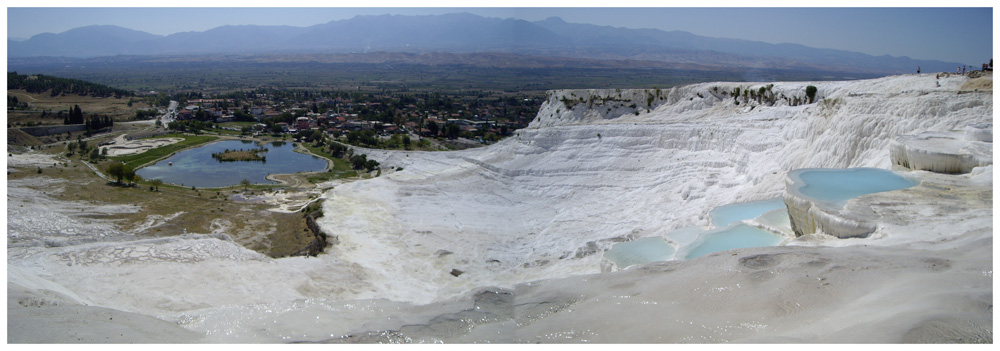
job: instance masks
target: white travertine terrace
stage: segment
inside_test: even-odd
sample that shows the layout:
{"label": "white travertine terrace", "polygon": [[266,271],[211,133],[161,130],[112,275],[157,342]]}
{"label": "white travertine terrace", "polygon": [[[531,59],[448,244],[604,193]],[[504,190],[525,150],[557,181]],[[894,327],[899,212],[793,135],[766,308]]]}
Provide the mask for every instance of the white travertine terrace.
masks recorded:
{"label": "white travertine terrace", "polygon": [[796,236],[818,233],[823,233],[840,238],[865,237],[877,230],[877,223],[867,216],[859,216],[857,212],[870,212],[870,209],[860,208],[855,205],[841,204],[817,199],[803,194],[800,190],[807,183],[800,177],[804,172],[817,171],[813,169],[808,168],[794,170],[786,174],[786,189],[783,195],[783,199],[786,205],[791,226]]}
{"label": "white travertine terrace", "polygon": [[955,174],[971,172],[973,168],[992,164],[992,123],[977,123],[968,125],[964,131],[948,131],[944,132],[930,131],[912,135],[905,135],[897,137],[891,145],[890,155],[893,164],[909,169]]}

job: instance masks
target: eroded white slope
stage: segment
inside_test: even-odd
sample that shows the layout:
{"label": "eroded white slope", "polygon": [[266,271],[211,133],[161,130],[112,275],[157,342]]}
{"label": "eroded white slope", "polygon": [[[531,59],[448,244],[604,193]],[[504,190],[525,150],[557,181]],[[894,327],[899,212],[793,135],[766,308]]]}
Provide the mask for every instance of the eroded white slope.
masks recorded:
{"label": "eroded white slope", "polygon": [[[707,214],[714,206],[781,196],[785,171],[806,167],[890,167],[889,144],[896,136],[924,131],[961,129],[971,123],[991,121],[992,101],[981,94],[954,94],[965,78],[941,79],[942,87],[936,87],[934,76],[905,76],[852,82],[776,83],[771,91],[779,95],[804,97],[806,85],[818,86],[818,103],[790,107],[780,101],[773,106],[744,102],[736,106],[732,98],[713,92],[757,89],[765,84],[708,83],[682,87],[660,92],[640,90],[557,91],[544,103],[535,121],[516,136],[488,148],[452,153],[392,152],[365,150],[386,165],[405,170],[330,191],[321,224],[326,231],[341,238],[330,254],[364,268],[376,289],[365,296],[424,303],[454,295],[477,286],[509,286],[517,282],[599,272],[600,252],[624,238],[663,234],[671,229],[708,224]],[[563,101],[579,101],[570,109]],[[458,278],[449,273],[456,269],[463,272]]]}

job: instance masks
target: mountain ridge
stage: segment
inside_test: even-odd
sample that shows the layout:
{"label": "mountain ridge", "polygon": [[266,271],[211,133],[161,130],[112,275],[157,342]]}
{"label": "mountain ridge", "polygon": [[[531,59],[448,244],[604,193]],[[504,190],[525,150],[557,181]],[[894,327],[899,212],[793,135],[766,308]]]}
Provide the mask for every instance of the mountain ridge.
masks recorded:
{"label": "mountain ridge", "polygon": [[909,73],[920,66],[927,72],[948,71],[962,64],[931,60],[918,60],[907,57],[877,56],[843,50],[818,48],[792,43],[775,44],[739,39],[706,37],[678,30],[640,29],[572,23],[553,17],[533,22],[510,18],[504,19],[484,17],[467,13],[412,16],[396,15],[361,16],[304,27],[284,25],[224,25],[204,31],[181,32],[162,36],[111,25],[98,25],[75,28],[58,34],[42,33],[23,41],[8,40],[8,58],[36,57],[40,56],[95,57],[122,55],[259,54],[263,53],[312,54],[347,54],[377,52],[448,53],[494,52],[582,59],[653,61],[724,68],[818,69],[885,74]]}

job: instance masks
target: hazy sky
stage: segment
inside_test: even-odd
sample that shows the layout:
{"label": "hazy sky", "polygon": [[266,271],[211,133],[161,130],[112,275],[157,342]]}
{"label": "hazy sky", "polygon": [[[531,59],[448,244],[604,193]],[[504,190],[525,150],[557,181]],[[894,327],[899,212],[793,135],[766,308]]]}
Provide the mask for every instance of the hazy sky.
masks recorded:
{"label": "hazy sky", "polygon": [[[186,6],[220,6],[215,7],[153,8],[130,8],[113,6],[134,6],[135,2],[109,1],[93,3],[92,8],[36,7],[30,6],[73,6],[77,3],[13,0],[7,6],[7,37],[25,39],[44,32],[59,33],[83,25],[110,24],[160,35],[189,31],[201,31],[229,24],[286,25],[303,27],[363,15],[395,14],[419,15],[467,12],[487,17],[524,19],[534,21],[557,15],[568,22],[632,28],[649,28],[685,31],[704,36],[744,39],[775,43],[794,43],[813,47],[849,50],[874,55],[908,56],[917,59],[931,59],[977,65],[992,58],[993,28],[991,3],[987,1],[959,1],[931,3],[907,2],[916,6],[971,6],[944,8],[925,7],[921,8],[793,8],[787,7],[753,8],[720,7],[712,8],[621,7],[605,8],[530,7],[542,5],[582,4],[592,6],[592,2],[511,1],[477,2],[489,6],[529,6],[525,7],[401,7],[408,4],[439,6],[442,2],[363,2],[368,6],[395,5],[396,7],[363,8],[297,7],[265,8],[235,8],[228,5],[258,5],[254,2],[172,1],[163,4]],[[674,3],[624,0],[600,2],[620,6],[662,6]],[[293,6],[334,6],[345,2],[314,3],[291,1],[265,3]],[[839,1],[828,5],[845,4],[859,6],[879,5],[878,1],[852,2]],[[777,2],[771,6],[800,6],[803,1]],[[463,4],[452,1],[443,4]],[[810,2],[823,5],[822,1]]]}

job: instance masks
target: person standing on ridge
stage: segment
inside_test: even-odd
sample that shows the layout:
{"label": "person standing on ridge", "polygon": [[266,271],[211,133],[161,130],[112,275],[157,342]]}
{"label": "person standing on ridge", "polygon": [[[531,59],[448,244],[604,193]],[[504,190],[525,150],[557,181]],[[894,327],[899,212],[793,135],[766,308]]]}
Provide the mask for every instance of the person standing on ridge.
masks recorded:
{"label": "person standing on ridge", "polygon": [[920,71],[920,66],[919,67],[918,65],[917,72],[919,76],[921,69]]}

